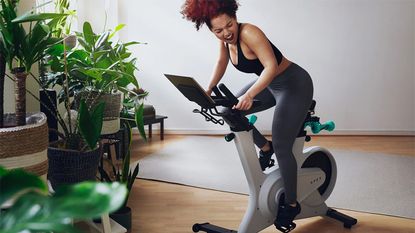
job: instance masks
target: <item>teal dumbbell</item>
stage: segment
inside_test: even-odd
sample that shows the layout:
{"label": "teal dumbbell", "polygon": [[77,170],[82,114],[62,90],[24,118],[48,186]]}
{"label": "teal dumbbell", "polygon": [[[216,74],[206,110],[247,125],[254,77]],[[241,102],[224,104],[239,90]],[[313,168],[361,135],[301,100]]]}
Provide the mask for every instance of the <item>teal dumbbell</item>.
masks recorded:
{"label": "teal dumbbell", "polygon": [[319,122],[308,122],[304,125],[310,127],[313,134],[317,134],[322,130],[333,131],[335,127],[335,123],[333,121],[329,121],[323,124],[322,124]]}
{"label": "teal dumbbell", "polygon": [[332,121],[328,121],[322,125],[323,129],[328,131],[330,132],[334,130],[335,128],[335,123]]}

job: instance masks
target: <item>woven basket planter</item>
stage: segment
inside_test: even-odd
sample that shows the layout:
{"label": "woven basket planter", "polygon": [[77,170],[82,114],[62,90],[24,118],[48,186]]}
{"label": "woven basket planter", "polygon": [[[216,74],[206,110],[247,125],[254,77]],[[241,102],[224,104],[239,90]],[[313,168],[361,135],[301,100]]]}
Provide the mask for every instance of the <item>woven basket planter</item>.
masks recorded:
{"label": "woven basket planter", "polygon": [[0,165],[1,165],[8,169],[22,168],[22,169],[40,176],[46,174],[48,166],[47,154],[48,142],[48,132],[47,119],[44,113],[39,112],[37,113],[27,113],[26,118],[26,125],[22,126],[14,126],[16,121],[16,115],[11,113],[3,115],[6,128],[0,128]]}
{"label": "woven basket planter", "polygon": [[83,98],[88,106],[94,106],[100,102],[104,102],[105,104],[103,123],[101,134],[103,135],[110,134],[114,134],[120,130],[120,113],[122,106],[121,107],[122,101],[122,93],[120,92],[113,93],[111,94],[94,91],[85,91],[78,94],[76,98],[76,102],[80,104],[80,98]]}
{"label": "woven basket planter", "polygon": [[83,152],[78,151],[52,147],[53,145],[48,148],[48,158],[49,162],[48,175],[48,179],[55,190],[59,185],[68,184],[72,184],[84,181],[91,180],[96,180],[96,175],[98,170],[98,166],[100,161],[101,149],[99,147],[94,150]]}

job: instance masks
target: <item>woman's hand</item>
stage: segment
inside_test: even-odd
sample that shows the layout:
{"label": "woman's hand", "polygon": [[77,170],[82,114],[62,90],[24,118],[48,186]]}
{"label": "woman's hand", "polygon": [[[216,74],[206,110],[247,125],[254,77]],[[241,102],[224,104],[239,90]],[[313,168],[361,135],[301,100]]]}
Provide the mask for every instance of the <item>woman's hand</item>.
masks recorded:
{"label": "woman's hand", "polygon": [[253,101],[253,97],[250,96],[248,92],[238,98],[239,101],[237,105],[233,106],[233,109],[244,110],[248,110],[252,107]]}
{"label": "woman's hand", "polygon": [[212,92],[212,89],[208,89],[204,91],[206,92],[205,93],[209,96],[211,96]]}

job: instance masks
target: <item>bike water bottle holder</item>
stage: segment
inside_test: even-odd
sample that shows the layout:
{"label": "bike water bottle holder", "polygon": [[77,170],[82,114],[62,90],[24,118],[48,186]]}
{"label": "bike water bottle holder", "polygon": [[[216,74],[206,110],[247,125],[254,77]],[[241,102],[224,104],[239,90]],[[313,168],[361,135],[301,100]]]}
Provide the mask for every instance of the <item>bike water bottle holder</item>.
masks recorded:
{"label": "bike water bottle holder", "polygon": [[195,109],[194,108],[193,113],[198,113],[204,116],[206,121],[211,122],[215,124],[217,124],[224,125],[224,121],[223,119],[219,119],[216,117],[214,116],[220,116],[220,114],[215,107],[214,109],[213,107],[214,111],[213,112],[212,108],[206,109],[208,108],[202,108],[199,110],[200,109]]}

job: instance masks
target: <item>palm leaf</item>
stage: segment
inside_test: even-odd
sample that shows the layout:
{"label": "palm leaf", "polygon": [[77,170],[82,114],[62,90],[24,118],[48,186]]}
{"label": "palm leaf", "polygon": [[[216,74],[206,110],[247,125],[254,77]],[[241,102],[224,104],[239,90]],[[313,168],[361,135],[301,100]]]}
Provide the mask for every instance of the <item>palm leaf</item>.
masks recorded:
{"label": "palm leaf", "polygon": [[34,13],[30,11],[12,20],[13,23],[20,23],[37,21],[41,21],[45,20],[50,19],[60,18],[68,15],[69,14],[55,13]]}

